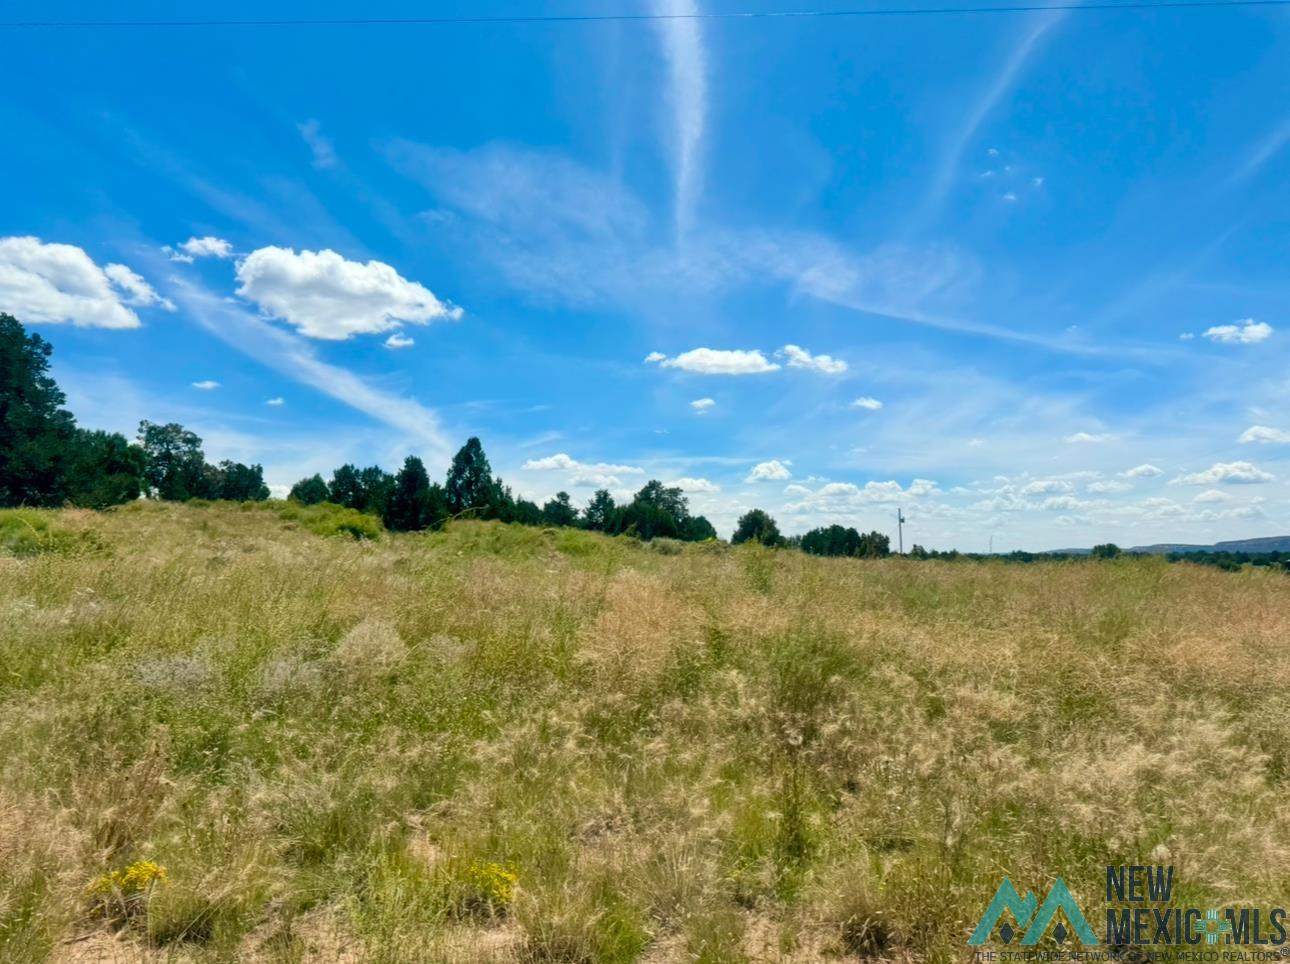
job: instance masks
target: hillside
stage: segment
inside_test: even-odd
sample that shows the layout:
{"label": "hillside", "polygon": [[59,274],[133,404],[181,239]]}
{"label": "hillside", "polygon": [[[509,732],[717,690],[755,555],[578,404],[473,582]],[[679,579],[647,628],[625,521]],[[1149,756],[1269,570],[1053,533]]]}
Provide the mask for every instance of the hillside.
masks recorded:
{"label": "hillside", "polygon": [[1106,864],[1169,856],[1197,905],[1284,903],[1290,820],[1290,583],[1280,574],[1173,566],[1152,558],[1032,564],[825,559],[750,545],[643,543],[577,531],[457,522],[444,531],[354,540],[322,508],[138,503],[107,512],[0,513],[0,660],[0,960],[678,962],[968,959],[966,937],[1005,873],[1020,886],[1044,887],[1059,873],[1082,900],[1098,901]]}

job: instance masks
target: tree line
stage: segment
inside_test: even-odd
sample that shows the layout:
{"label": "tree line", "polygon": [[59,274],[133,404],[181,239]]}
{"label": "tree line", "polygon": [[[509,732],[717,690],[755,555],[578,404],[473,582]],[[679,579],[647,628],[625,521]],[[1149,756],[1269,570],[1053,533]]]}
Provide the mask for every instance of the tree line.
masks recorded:
{"label": "tree line", "polygon": [[121,434],[79,428],[72,413],[65,409],[66,397],[49,373],[50,344],[37,334],[27,334],[19,321],[9,314],[0,313],[0,506],[59,506],[67,504],[98,509],[134,500],[145,494],[174,501],[192,498],[260,500],[269,498],[261,467],[224,460],[214,466],[206,462],[198,436],[179,425],[141,422],[137,441],[131,442]]}
{"label": "tree line", "polygon": [[693,542],[717,538],[716,530],[703,515],[692,515],[682,490],[651,479],[627,503],[619,505],[607,489],[597,490],[584,508],[575,507],[568,492],[561,491],[542,505],[514,494],[501,478],[495,477],[480,440],[474,436],[456,453],[443,483],[431,481],[422,459],[410,455],[395,475],[375,466],[360,468],[347,463],[334,471],[329,482],[319,474],[297,481],[288,496],[304,504],[331,503],[380,516],[387,529],[399,532],[438,528],[451,518],[495,519],[504,522],[540,526],[574,527],[614,534],[630,534],[646,540],[663,537]]}

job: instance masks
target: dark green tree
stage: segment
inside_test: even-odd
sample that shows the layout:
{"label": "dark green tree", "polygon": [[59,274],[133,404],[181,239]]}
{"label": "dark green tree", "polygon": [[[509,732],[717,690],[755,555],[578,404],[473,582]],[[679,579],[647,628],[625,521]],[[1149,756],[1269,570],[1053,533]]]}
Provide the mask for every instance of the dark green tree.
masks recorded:
{"label": "dark green tree", "polygon": [[66,468],[65,487],[67,500],[80,507],[98,509],[139,499],[145,485],[146,455],[140,446],[131,444],[121,434],[77,429]]}
{"label": "dark green tree", "polygon": [[268,487],[264,482],[262,466],[258,464],[250,465],[226,460],[220,462],[214,473],[213,494],[207,497],[236,501],[265,501],[270,495]]}
{"label": "dark green tree", "polygon": [[765,546],[776,546],[782,539],[775,520],[767,513],[759,509],[752,509],[739,519],[731,541],[736,544],[754,540]]}
{"label": "dark green tree", "polygon": [[616,507],[614,500],[607,489],[596,490],[583,514],[584,527],[591,530],[604,531],[612,529]]}
{"label": "dark green tree", "polygon": [[365,492],[358,469],[353,464],[345,464],[335,470],[328,486],[329,500],[336,504],[361,511],[365,508]]}
{"label": "dark green tree", "polygon": [[65,495],[64,471],[75,436],[74,416],[63,408],[65,397],[48,371],[51,346],[37,334],[27,335],[22,325],[11,315],[0,313],[0,505],[58,505]]}
{"label": "dark green tree", "polygon": [[1119,546],[1113,543],[1106,543],[1093,546],[1091,550],[1092,557],[1100,559],[1112,559],[1120,557],[1122,552]]}
{"label": "dark green tree", "polygon": [[866,558],[881,558],[890,555],[890,537],[874,530],[861,536],[855,555]]}
{"label": "dark green tree", "polygon": [[359,473],[362,495],[362,505],[354,508],[379,515],[383,514],[394,485],[394,477],[377,466],[363,468]]}
{"label": "dark green tree", "polygon": [[544,524],[543,510],[532,501],[521,498],[515,500],[509,517],[506,521],[514,522],[522,525],[539,526]]}
{"label": "dark green tree", "polygon": [[493,480],[489,463],[478,437],[471,437],[453,458],[445,486],[448,508],[453,515],[469,510],[479,510],[480,514],[486,516],[500,507],[503,501],[500,491],[501,486]]}
{"label": "dark green tree", "polygon": [[201,438],[176,423],[161,425],[144,420],[139,425],[139,440],[146,455],[147,462],[145,476],[151,494],[158,499],[180,501],[205,495],[209,490]]}
{"label": "dark green tree", "polygon": [[330,493],[327,485],[319,473],[301,480],[291,487],[288,498],[306,505],[318,504],[329,500]]}
{"label": "dark green tree", "polygon": [[420,459],[410,455],[395,478],[382,518],[387,528],[393,531],[416,531],[440,526],[448,516],[445,489],[437,484],[431,484],[424,465]]}
{"label": "dark green tree", "polygon": [[572,506],[568,492],[560,491],[542,507],[542,519],[547,525],[567,527],[576,526],[578,519],[578,510]]}
{"label": "dark green tree", "polygon": [[703,541],[717,538],[717,533],[714,527],[707,518],[701,515],[689,519],[685,525],[682,537],[688,541]]}

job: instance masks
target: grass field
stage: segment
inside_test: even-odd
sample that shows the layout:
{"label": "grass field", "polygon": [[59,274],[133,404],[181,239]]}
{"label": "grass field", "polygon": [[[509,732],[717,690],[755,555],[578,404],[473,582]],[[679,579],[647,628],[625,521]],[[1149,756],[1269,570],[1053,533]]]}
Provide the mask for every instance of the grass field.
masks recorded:
{"label": "grass field", "polygon": [[1178,867],[1181,901],[1204,905],[1290,903],[1290,578],[1269,571],[1226,572],[1147,559],[1027,565],[822,559],[752,546],[646,544],[572,531],[458,522],[445,532],[355,540],[323,510],[136,504],[110,512],[0,513],[0,957],[0,960],[714,962],[857,959],[952,961],[969,957],[965,939],[1004,874],[1040,892],[1059,874],[1089,903],[1101,898],[1106,864],[1158,860]]}

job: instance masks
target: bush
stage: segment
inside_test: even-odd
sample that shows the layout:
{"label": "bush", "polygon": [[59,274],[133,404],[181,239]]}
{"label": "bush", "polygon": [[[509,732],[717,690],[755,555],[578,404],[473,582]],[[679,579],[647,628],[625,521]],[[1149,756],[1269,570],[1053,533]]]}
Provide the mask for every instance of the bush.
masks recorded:
{"label": "bush", "polygon": [[54,524],[50,512],[27,509],[0,510],[0,551],[7,551],[18,556],[27,556],[45,552],[70,552],[96,548],[100,545],[91,531],[79,532]]}
{"label": "bush", "polygon": [[376,540],[385,532],[381,522],[376,516],[324,502],[313,505],[304,505],[291,500],[275,508],[279,517],[302,527],[320,536],[348,535],[356,539]]}

